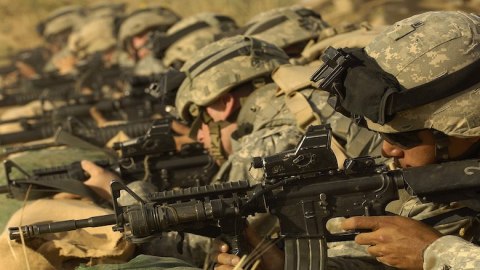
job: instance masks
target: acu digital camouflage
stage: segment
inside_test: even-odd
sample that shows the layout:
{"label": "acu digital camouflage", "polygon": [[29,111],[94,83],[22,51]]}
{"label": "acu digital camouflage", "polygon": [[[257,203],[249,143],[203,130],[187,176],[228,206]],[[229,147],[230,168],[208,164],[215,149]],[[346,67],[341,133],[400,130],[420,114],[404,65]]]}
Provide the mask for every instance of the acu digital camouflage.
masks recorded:
{"label": "acu digital camouflage", "polygon": [[231,31],[237,28],[235,21],[231,18],[223,15],[205,12],[207,13],[200,13],[181,20],[170,28],[167,32],[167,37],[175,37],[173,43],[168,46],[164,53],[163,62],[167,67],[173,66],[175,64],[180,65],[194,57],[200,49],[215,41],[215,36],[221,33]]}
{"label": "acu digital camouflage", "polygon": [[[368,55],[375,59],[383,70],[395,76],[402,86],[408,90],[446,76],[473,64],[477,64],[480,59],[480,17],[462,12],[427,12],[401,21],[389,27],[374,39],[372,43],[365,48]],[[463,137],[474,137],[480,135],[480,111],[471,109],[480,107],[479,91],[480,82],[464,91],[425,105],[396,113],[392,121],[382,126],[368,121],[369,128],[374,130],[388,133],[422,129],[426,128],[438,130],[450,136]]]}
{"label": "acu digital camouflage", "polygon": [[283,49],[296,45],[302,45],[302,47],[308,42],[328,35],[331,29],[329,25],[323,20],[320,15],[312,10],[299,6],[292,6],[275,9],[260,14],[251,19],[247,24],[248,28],[243,35],[251,36],[273,44]]}
{"label": "acu digital camouflage", "polygon": [[440,238],[427,247],[424,253],[424,262],[423,269],[426,270],[468,270],[480,269],[480,247],[455,236],[445,236]]}

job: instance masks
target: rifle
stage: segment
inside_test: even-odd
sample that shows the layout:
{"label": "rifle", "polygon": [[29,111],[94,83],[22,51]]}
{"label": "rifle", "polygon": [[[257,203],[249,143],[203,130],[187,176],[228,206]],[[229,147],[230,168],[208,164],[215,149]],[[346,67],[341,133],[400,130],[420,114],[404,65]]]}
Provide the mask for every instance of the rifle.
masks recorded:
{"label": "rifle", "polygon": [[[331,234],[326,228],[327,221],[332,218],[365,215],[370,216],[385,215],[385,207],[389,202],[398,199],[398,190],[403,189],[425,201],[440,202],[462,201],[477,212],[480,208],[478,202],[478,194],[480,187],[478,181],[479,159],[455,161],[415,168],[410,168],[388,171],[384,165],[376,164],[372,157],[365,157],[346,159],[344,169],[338,169],[335,157],[330,148],[331,130],[320,125],[308,129],[304,137],[295,149],[268,157],[254,159],[253,166],[265,169],[265,178],[262,183],[253,185],[244,180],[235,182],[153,193],[149,196],[148,200],[144,200],[120,183],[115,181],[111,184],[114,214],[73,221],[66,221],[9,228],[11,239],[19,239],[21,234],[27,238],[46,233],[61,232],[80,228],[113,225],[113,230],[124,233],[126,238],[135,242],[146,241],[166,231],[190,232],[210,236],[228,234],[233,253],[242,253],[244,242],[241,237],[245,218],[256,213],[269,213],[277,216],[280,222],[280,236],[285,242],[285,269],[300,269],[323,270],[326,266],[326,242],[353,239],[355,232],[348,232],[344,234]],[[138,201],[136,205],[120,206],[117,201],[123,189]],[[434,185],[426,179],[436,179]]]}
{"label": "rifle", "polygon": [[16,143],[20,143],[33,141],[48,138],[53,136],[58,128],[60,128],[80,138],[98,146],[103,146],[114,136],[121,131],[125,132],[129,137],[137,137],[143,135],[151,125],[151,120],[138,121],[115,125],[98,128],[89,126],[81,122],[74,118],[69,117],[62,125],[61,127],[56,127],[52,124],[46,125],[38,124],[37,126],[33,126],[28,130],[4,134],[0,134],[0,145],[4,145]]}
{"label": "rifle", "polygon": [[56,123],[64,121],[67,117],[72,116],[78,117],[88,115],[91,108],[95,108],[102,113],[107,113],[120,112],[124,119],[133,120],[145,119],[155,113],[165,114],[165,105],[173,105],[176,91],[185,77],[185,73],[170,69],[166,72],[149,76],[133,76],[128,79],[130,87],[125,96],[116,100],[99,100],[92,95],[76,97],[73,103],[48,111],[43,111],[41,115],[0,120],[0,125],[10,123],[33,121],[50,122]]}
{"label": "rifle", "polygon": [[[120,116],[113,118],[125,118],[129,120],[137,120],[146,118],[157,112],[161,111],[159,103],[156,99],[145,94],[143,97],[139,97],[126,96],[116,100],[109,99],[105,100],[97,101],[90,97],[85,96],[75,104],[70,104],[59,107],[52,110],[44,111],[39,115],[33,116],[15,118],[0,120],[0,125],[12,123],[27,123],[34,120],[36,123],[53,124],[64,122],[69,117],[82,117],[89,116],[90,110],[94,108],[103,113],[106,113],[110,115],[120,114]],[[126,118],[122,116],[126,114]]]}
{"label": "rifle", "polygon": [[[106,85],[118,88],[119,81],[123,80],[125,76],[130,71],[121,68],[117,65],[110,67],[97,67],[91,70],[86,69],[81,71],[79,75],[61,75],[54,73],[45,74],[42,78],[30,80],[22,80],[20,83],[20,88],[10,89],[4,89],[0,101],[0,106],[7,106],[22,105],[35,100],[43,99],[52,101],[65,100],[65,101],[78,99],[82,95],[80,91],[82,87],[88,87],[94,90],[98,101],[103,94],[102,87]],[[92,68],[91,64],[86,66]]]}
{"label": "rifle", "polygon": [[[114,161],[102,160],[94,162],[99,166],[115,172],[126,182],[141,180],[152,183],[160,190],[205,185],[218,169],[213,158],[209,155],[200,143],[195,143],[183,145],[180,151],[177,151],[171,130],[169,120],[156,120],[144,136],[121,143],[116,143],[113,148],[118,151],[120,158]],[[30,174],[11,160],[5,160],[4,165],[8,185],[0,186],[0,193],[8,193],[8,197],[23,200],[29,187],[32,186],[28,199],[36,199],[48,196],[60,192],[68,192],[95,199],[95,196],[82,182],[88,179],[81,167],[80,162],[75,162],[69,165],[37,169]],[[13,178],[12,173],[14,168],[21,173],[22,177]]]}

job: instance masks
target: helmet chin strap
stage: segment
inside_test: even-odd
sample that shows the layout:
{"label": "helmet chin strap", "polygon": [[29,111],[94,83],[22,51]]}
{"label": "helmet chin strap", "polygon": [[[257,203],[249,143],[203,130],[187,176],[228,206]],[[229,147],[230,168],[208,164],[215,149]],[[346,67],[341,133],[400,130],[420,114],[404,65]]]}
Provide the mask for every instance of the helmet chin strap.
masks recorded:
{"label": "helmet chin strap", "polygon": [[226,154],[221,141],[221,129],[233,123],[227,121],[223,120],[225,121],[216,121],[218,122],[211,121],[208,123],[210,135],[210,145],[211,143],[209,150],[210,154],[212,155],[219,165],[223,164],[228,158],[228,155]]}
{"label": "helmet chin strap", "polygon": [[448,136],[443,133],[436,130],[433,130],[433,134],[435,141],[435,156],[437,160],[437,161],[444,162],[450,160],[448,152],[449,141]]}
{"label": "helmet chin strap", "polygon": [[434,130],[433,132],[435,140],[435,145],[436,151],[435,155],[437,160],[441,162],[461,160],[479,157],[480,152],[480,140],[476,142],[465,152],[459,156],[451,159],[448,153],[449,141],[448,136],[441,132]]}
{"label": "helmet chin strap", "polygon": [[226,153],[221,141],[221,132],[222,128],[230,125],[235,122],[241,109],[237,108],[226,120],[216,121],[209,121],[208,123],[210,134],[210,147],[209,151],[211,155],[215,158],[219,165],[223,164],[228,158],[228,154]]}

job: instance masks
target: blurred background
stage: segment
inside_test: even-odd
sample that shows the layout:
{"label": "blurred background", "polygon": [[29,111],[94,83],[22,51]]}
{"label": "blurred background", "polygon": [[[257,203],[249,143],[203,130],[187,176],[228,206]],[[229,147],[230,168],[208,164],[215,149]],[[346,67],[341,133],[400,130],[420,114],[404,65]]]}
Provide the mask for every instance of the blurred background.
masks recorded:
{"label": "blurred background", "polygon": [[101,0],[10,0],[0,0],[0,18],[2,18],[0,26],[0,59],[21,49],[36,47],[42,41],[35,31],[36,24],[50,12],[59,7],[67,5],[82,5],[87,7],[95,4],[108,2],[113,3],[127,3],[127,11],[152,5],[160,5],[168,7],[181,16],[185,17],[203,11],[209,11],[221,13],[233,17],[240,26],[254,15],[276,7],[298,4],[312,8],[319,12],[326,21],[332,25],[337,25],[355,23],[366,20],[373,24],[388,24],[413,14],[428,10],[455,10],[459,9],[478,13],[480,9],[480,0],[155,0],[132,0],[128,1],[114,0],[107,1]]}

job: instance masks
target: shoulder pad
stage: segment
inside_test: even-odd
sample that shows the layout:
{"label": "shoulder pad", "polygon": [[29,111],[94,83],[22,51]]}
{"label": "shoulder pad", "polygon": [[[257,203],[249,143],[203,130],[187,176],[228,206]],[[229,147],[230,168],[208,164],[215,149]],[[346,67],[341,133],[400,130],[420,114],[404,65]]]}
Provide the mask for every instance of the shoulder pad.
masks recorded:
{"label": "shoulder pad", "polygon": [[274,70],[272,74],[272,79],[280,88],[279,94],[286,94],[311,86],[310,76],[316,71],[317,67],[309,66],[299,66],[288,64],[287,65],[283,65]]}

